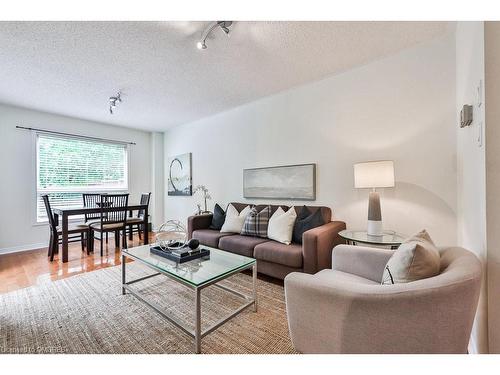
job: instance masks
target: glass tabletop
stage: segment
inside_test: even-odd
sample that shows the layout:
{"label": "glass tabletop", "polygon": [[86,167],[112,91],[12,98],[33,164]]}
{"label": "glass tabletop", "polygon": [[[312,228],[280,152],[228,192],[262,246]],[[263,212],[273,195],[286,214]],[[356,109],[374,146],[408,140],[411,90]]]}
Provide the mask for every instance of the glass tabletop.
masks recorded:
{"label": "glass tabletop", "polygon": [[149,248],[157,244],[146,245],[121,250],[124,255],[143,262],[160,272],[167,273],[173,277],[193,286],[199,286],[230,273],[247,268],[255,263],[255,259],[204,246],[202,247],[210,250],[210,259],[198,259],[182,263],[175,262],[151,253]]}
{"label": "glass tabletop", "polygon": [[370,235],[365,231],[355,230],[343,230],[338,233],[343,238],[352,241],[370,244],[383,245],[398,245],[402,243],[405,239],[405,237],[401,235],[391,231],[384,231],[382,235],[378,236]]}

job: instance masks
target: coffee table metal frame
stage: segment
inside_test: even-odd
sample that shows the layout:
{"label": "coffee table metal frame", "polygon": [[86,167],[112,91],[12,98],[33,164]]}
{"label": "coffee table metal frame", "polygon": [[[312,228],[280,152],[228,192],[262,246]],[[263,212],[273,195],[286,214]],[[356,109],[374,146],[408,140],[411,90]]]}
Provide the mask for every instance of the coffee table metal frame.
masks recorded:
{"label": "coffee table metal frame", "polygon": [[[181,278],[157,268],[146,262],[140,258],[128,253],[126,254],[122,252],[121,259],[122,289],[122,296],[128,292],[153,309],[188,335],[194,338],[195,353],[201,353],[201,339],[212,332],[247,308],[253,305],[253,311],[257,313],[257,294],[256,290],[257,272],[257,265],[256,261],[223,274],[197,286],[186,281]],[[162,274],[194,290],[195,301],[194,330],[192,330],[184,323],[179,320],[172,314],[164,310],[154,303],[146,300],[139,292],[130,287],[130,285]],[[206,288],[212,285],[227,292],[231,293],[245,300],[244,304],[234,311],[221,319],[208,328],[202,331],[201,326],[201,291]],[[217,283],[247,269],[252,269],[253,289],[252,296],[248,296],[226,286]],[[126,281],[126,258],[128,257],[156,271],[156,273],[129,281]]]}

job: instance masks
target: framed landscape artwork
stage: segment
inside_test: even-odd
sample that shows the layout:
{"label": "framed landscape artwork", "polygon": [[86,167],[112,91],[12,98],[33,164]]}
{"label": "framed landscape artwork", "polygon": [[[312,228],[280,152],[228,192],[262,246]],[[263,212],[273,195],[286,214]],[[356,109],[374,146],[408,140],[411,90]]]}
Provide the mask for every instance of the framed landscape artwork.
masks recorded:
{"label": "framed landscape artwork", "polygon": [[290,199],[303,200],[316,200],[316,182],[316,164],[302,164],[296,165],[248,169],[244,169],[243,174],[243,197],[248,198]]}
{"label": "framed landscape artwork", "polygon": [[192,153],[186,153],[168,158],[168,196],[192,196],[192,173],[191,169],[192,165],[191,158]]}

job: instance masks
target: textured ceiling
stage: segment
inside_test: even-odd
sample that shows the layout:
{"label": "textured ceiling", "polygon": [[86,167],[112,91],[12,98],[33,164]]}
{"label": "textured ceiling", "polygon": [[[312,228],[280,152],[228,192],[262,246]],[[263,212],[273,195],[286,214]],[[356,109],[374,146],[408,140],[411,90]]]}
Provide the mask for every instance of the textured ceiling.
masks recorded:
{"label": "textured ceiling", "polygon": [[[443,34],[448,30],[446,22],[234,22],[230,37],[226,37],[221,30],[216,30],[207,42],[208,50],[198,51],[194,45],[209,22],[0,22],[0,102],[86,119],[148,130],[164,130],[170,127],[195,120],[283,90],[328,76],[382,57]],[[112,116],[108,111],[108,98],[119,89],[123,91],[123,101]]]}

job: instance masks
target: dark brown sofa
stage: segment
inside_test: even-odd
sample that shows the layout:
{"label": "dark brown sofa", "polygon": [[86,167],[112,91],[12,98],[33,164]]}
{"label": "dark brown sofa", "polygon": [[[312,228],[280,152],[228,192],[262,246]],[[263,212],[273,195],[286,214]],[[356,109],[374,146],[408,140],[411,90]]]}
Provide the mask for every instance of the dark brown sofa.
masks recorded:
{"label": "dark brown sofa", "polygon": [[[290,272],[299,271],[313,274],[323,269],[331,268],[331,256],[332,250],[335,246],[344,242],[337,233],[347,227],[343,221],[331,221],[331,209],[323,206],[307,206],[311,213],[320,210],[326,224],[308,231],[303,234],[302,244],[293,243],[288,245],[264,238],[248,236],[232,233],[222,233],[216,230],[209,229],[212,219],[212,214],[192,216],[188,218],[188,232],[189,238],[194,238],[199,240],[201,244],[246,256],[257,258],[257,268],[259,273],[282,279]],[[250,203],[231,203],[239,212]],[[272,214],[280,206],[271,204]],[[257,205],[258,209],[268,205]],[[301,206],[295,206],[297,213]],[[281,206],[286,211],[289,206]]]}

